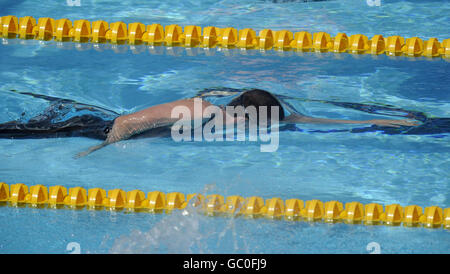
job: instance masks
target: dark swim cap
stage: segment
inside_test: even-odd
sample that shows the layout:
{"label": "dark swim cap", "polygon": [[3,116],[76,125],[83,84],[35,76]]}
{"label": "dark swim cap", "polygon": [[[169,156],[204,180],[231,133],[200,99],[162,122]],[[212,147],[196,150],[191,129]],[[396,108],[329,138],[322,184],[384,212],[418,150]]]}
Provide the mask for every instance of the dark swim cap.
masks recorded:
{"label": "dark swim cap", "polygon": [[[283,107],[273,94],[267,91],[259,89],[253,89],[246,91],[236,98],[231,101],[227,106],[243,106],[245,109],[249,106],[254,106],[257,110],[258,115],[259,113],[259,106],[267,106],[267,110],[268,120],[270,120],[271,114],[271,106],[279,106],[279,119],[280,121],[284,119],[285,115]],[[259,122],[259,116],[258,119]]]}

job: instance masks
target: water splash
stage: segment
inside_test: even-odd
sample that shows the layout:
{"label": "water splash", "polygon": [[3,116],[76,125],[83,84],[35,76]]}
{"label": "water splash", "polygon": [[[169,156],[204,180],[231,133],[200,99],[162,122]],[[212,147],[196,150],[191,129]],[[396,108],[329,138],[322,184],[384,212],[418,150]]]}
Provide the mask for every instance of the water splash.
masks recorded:
{"label": "water splash", "polygon": [[[194,197],[184,210],[176,210],[165,215],[160,222],[153,226],[149,231],[145,232],[137,230],[132,231],[129,235],[123,235],[115,240],[110,252],[115,254],[120,253],[178,253],[176,254],[197,253],[201,254],[208,253],[217,253],[218,250],[227,250],[227,253],[249,253],[248,245],[244,236],[245,232],[236,228],[236,220],[235,216],[229,216],[225,218],[213,218],[206,216],[199,206],[194,205],[195,198]],[[211,184],[205,187],[204,192],[208,192],[212,189]]]}

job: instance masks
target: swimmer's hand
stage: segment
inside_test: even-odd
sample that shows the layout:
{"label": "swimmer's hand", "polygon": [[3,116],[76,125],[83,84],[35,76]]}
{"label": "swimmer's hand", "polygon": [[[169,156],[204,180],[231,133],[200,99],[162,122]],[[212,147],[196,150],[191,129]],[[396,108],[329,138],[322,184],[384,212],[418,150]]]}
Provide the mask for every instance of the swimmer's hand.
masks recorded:
{"label": "swimmer's hand", "polygon": [[122,117],[118,117],[114,123],[111,131],[108,133],[107,138],[102,144],[94,146],[90,148],[86,151],[81,152],[75,155],[74,158],[77,159],[88,155],[93,152],[98,150],[108,145],[122,140],[127,138],[129,133],[129,131],[122,121]]}
{"label": "swimmer's hand", "polygon": [[366,122],[368,123],[380,126],[396,127],[407,126],[416,126],[420,125],[420,123],[416,121],[410,120],[396,120],[378,119],[373,119],[375,120],[370,120]]}
{"label": "swimmer's hand", "polygon": [[104,147],[108,145],[110,143],[108,142],[103,142],[102,144],[95,146],[94,146],[90,148],[86,151],[81,152],[75,155],[74,158],[77,159],[86,156],[91,153]]}

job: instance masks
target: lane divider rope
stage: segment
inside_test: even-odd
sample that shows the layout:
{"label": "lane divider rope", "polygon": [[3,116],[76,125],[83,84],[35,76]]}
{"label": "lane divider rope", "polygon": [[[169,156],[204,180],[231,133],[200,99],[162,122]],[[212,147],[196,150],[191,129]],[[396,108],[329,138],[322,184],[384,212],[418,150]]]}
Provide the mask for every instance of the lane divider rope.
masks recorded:
{"label": "lane divider rope", "polygon": [[423,210],[421,206],[411,205],[403,207],[398,204],[387,205],[383,208],[380,204],[372,203],[364,205],[358,202],[351,202],[344,204],[338,201],[323,202],[319,200],[311,200],[304,202],[298,199],[283,200],[279,198],[264,199],[260,197],[244,198],[240,196],[230,196],[226,197],[216,194],[211,195],[193,194],[185,195],[179,192],[165,193],[158,191],[147,192],[147,198],[142,190],[125,191],[120,189],[106,190],[99,188],[94,188],[87,190],[81,187],[67,188],[63,186],[52,186],[48,188],[42,185],[35,185],[30,187],[21,183],[9,185],[2,182],[0,186],[0,203],[16,206],[24,205],[34,207],[66,208],[77,209],[84,208],[95,209],[123,210],[159,213],[183,209],[190,203],[195,207],[199,207],[205,214],[213,216],[228,216],[263,217],[267,218],[303,221],[320,221],[332,223],[341,222],[352,224],[379,225],[388,225],[397,226],[402,224],[411,227],[443,228],[450,229],[450,208],[443,209],[436,206],[427,207]]}
{"label": "lane divider rope", "polygon": [[311,33],[304,31],[294,33],[288,30],[273,31],[269,29],[263,29],[257,34],[251,27],[240,30],[231,27],[221,28],[210,26],[203,28],[191,25],[183,27],[174,24],[163,27],[159,24],[146,25],[139,22],[127,24],[121,21],[110,23],[100,20],[91,23],[87,20],[77,20],[73,22],[66,18],[58,19],[43,17],[37,20],[31,16],[19,17],[11,15],[0,17],[0,37],[7,38],[34,39],[47,41],[53,39],[58,42],[103,43],[137,45],[141,44],[154,45],[213,48],[217,47],[267,50],[274,49],[284,51],[288,50],[343,53],[364,54],[419,57],[417,56],[450,58],[450,39],[446,39],[440,42],[437,38],[431,38],[425,41],[418,37],[405,38],[397,35],[386,37],[375,35],[370,39],[364,34],[356,34],[348,36],[344,33],[339,33],[334,37],[325,32]]}

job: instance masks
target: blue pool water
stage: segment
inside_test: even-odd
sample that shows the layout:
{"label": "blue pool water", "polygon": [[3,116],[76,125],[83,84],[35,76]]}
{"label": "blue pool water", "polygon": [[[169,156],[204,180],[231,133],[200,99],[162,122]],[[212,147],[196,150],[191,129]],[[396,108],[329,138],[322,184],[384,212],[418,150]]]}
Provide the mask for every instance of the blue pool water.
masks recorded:
{"label": "blue pool water", "polygon": [[[281,131],[279,149],[273,153],[260,153],[260,143],[244,142],[192,142],[176,143],[169,138],[130,140],[111,145],[85,158],[73,159],[74,154],[100,142],[84,138],[29,140],[0,140],[0,180],[10,184],[21,183],[93,188],[172,192],[271,197],[312,200],[390,204],[449,207],[450,189],[450,144],[448,134],[431,135],[388,135],[378,132],[356,133],[341,132],[329,133],[311,132],[350,129],[355,125],[298,125],[299,131]],[[450,117],[450,61],[441,58],[435,59],[323,53],[269,52],[214,49],[157,48],[120,46],[96,48],[89,44],[2,40],[0,47],[0,123],[36,115],[48,105],[45,101],[8,92],[12,89],[60,97],[100,106],[122,113],[127,113],[172,100],[190,97],[209,87],[262,88],[274,93],[297,98],[289,102],[306,115],[342,119],[379,119],[392,117],[370,114],[310,100],[322,100],[383,105],[424,112],[428,117]],[[0,253],[67,253],[66,246],[72,242],[79,243],[82,253],[130,252],[159,253],[368,253],[367,244],[377,241],[383,253],[448,253],[450,249],[449,230],[435,229],[296,222],[261,219],[205,217],[190,209],[185,217],[181,211],[166,215],[104,211],[37,209],[2,206],[0,210]],[[7,15],[97,20],[188,25],[252,28],[258,31],[264,28],[329,32],[333,36],[340,32],[349,34],[362,33],[370,37],[374,34],[412,36],[443,39],[450,38],[449,1],[383,1],[380,7],[369,6],[365,1],[347,1],[274,3],[266,1],[118,1],[113,6],[107,1],[81,1],[81,6],[68,6],[66,1],[29,1],[0,1],[1,16]]]}

